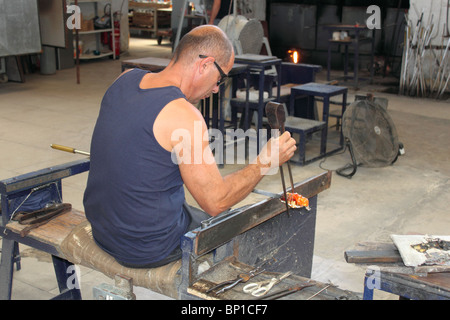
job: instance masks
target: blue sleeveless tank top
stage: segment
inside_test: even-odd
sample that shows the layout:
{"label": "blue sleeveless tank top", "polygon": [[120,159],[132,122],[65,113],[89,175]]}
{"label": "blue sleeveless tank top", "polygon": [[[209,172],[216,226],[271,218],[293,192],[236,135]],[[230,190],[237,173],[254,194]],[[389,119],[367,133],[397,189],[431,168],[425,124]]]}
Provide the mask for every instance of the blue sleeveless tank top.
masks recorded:
{"label": "blue sleeveless tank top", "polygon": [[160,146],[153,134],[153,124],[160,111],[171,101],[185,97],[179,88],[173,86],[147,89],[140,89],[140,82],[147,72],[139,69],[134,69],[121,76],[107,91],[101,103],[101,107],[92,138],[90,154],[90,169],[84,199],[85,214],[92,226],[93,237],[99,246],[119,261],[132,264],[148,264],[162,260],[180,244],[180,238],[186,231],[189,219],[183,209],[185,198],[182,178],[177,164],[173,163],[170,152]]}

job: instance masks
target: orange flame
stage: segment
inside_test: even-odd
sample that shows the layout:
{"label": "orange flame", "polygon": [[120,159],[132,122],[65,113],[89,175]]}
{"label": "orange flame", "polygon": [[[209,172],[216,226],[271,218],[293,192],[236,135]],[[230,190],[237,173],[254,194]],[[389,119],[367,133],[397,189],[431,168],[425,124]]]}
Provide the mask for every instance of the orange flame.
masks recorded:
{"label": "orange flame", "polygon": [[290,61],[297,64],[299,62],[300,58],[299,52],[297,50],[293,49],[294,50],[288,50],[289,58],[290,56]]}

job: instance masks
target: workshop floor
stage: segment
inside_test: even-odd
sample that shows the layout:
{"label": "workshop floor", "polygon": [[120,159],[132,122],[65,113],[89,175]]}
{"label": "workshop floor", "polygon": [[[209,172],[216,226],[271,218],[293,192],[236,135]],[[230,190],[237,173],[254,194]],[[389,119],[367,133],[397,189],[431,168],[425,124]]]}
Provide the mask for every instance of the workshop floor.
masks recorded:
{"label": "workshop floor", "polygon": [[[391,242],[390,235],[415,233],[437,235],[450,234],[450,215],[448,209],[450,197],[450,102],[406,97],[381,92],[390,84],[388,79],[377,78],[375,85],[361,87],[357,94],[371,93],[389,100],[388,110],[395,123],[400,141],[404,143],[406,153],[392,166],[381,168],[359,168],[351,180],[333,173],[331,188],[319,195],[313,269],[311,278],[325,282],[331,282],[341,288],[362,293],[365,266],[345,263],[344,251],[358,243],[368,241]],[[58,71],[55,75],[27,74],[25,83],[12,83],[0,84],[0,141],[2,150],[0,154],[0,180],[84,157],[50,149],[52,143],[65,145],[88,151],[92,132],[104,92],[120,73],[121,61],[103,60],[81,64],[81,84],[77,85],[75,68]],[[21,245],[22,269],[14,272],[13,299],[48,299],[58,293],[50,256]],[[154,39],[131,38],[130,51],[121,56],[121,60],[149,56],[169,58],[171,53],[170,46],[165,39],[159,47]],[[294,180],[298,182],[320,173],[325,169],[335,170],[352,161],[347,151],[328,158],[319,166],[320,160],[304,167],[293,166]],[[65,202],[70,202],[74,208],[83,210],[82,197],[87,177],[86,173],[63,180],[63,194]],[[95,271],[81,267],[81,284],[82,294],[85,299],[92,299],[92,287],[104,283],[114,283],[111,279]],[[266,176],[257,188],[274,192],[281,191],[280,175]],[[166,299],[161,295],[136,288],[138,299]],[[262,195],[250,194],[242,204],[253,203],[262,199]],[[395,296],[376,291],[375,299],[395,299]],[[239,165],[225,165],[222,171],[226,173],[236,170]],[[326,73],[324,69],[318,76],[318,80],[324,80]],[[351,100],[356,91],[350,86],[349,92]]]}

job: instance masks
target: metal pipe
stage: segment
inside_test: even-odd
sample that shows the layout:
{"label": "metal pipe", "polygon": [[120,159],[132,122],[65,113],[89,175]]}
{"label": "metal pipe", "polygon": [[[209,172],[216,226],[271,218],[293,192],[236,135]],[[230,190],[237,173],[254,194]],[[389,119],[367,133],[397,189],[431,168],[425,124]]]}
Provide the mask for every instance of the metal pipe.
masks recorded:
{"label": "metal pipe", "polygon": [[88,152],[83,151],[75,149],[75,148],[54,144],[50,144],[51,148],[58,150],[67,152],[76,154],[80,154],[88,156],[90,156],[90,153]]}

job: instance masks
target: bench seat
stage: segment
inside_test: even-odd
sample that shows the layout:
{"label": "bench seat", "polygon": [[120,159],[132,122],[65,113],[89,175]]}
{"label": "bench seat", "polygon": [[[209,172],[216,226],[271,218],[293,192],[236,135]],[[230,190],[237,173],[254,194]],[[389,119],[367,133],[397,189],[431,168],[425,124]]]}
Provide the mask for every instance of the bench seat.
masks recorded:
{"label": "bench seat", "polygon": [[[148,269],[140,269],[128,268],[121,265],[110,255],[104,251],[93,241],[91,225],[87,220],[83,212],[72,209],[73,210],[51,220],[46,224],[30,231],[27,237],[31,238],[54,247],[57,252],[59,257],[67,260],[77,265],[81,265],[98,271],[113,279],[119,274],[133,279],[133,285],[149,289],[155,292],[177,299],[178,297],[178,288],[181,281],[181,275],[179,271],[181,267],[181,259],[173,262],[161,267]],[[7,229],[19,234],[25,226],[13,221],[7,225]]]}

